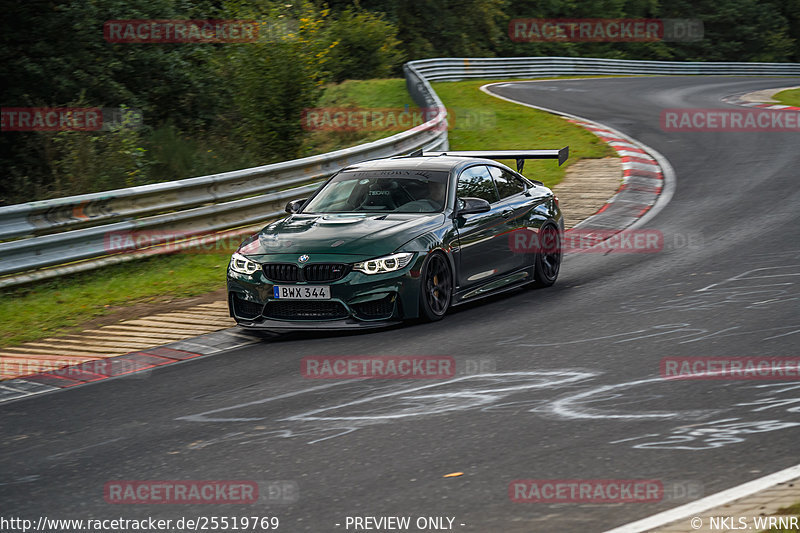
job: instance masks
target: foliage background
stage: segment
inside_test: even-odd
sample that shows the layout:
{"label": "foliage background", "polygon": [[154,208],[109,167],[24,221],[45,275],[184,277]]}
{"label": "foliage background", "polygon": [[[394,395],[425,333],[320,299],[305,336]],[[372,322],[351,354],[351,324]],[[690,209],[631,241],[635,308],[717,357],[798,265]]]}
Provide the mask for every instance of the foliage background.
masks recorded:
{"label": "foliage background", "polygon": [[[800,0],[607,0],[580,2],[573,0],[329,0],[282,0],[33,0],[3,3],[0,73],[6,82],[0,103],[4,107],[127,107],[143,111],[144,127],[123,127],[110,132],[3,132],[0,136],[0,205],[184,178],[301,157],[326,143],[309,142],[309,133],[301,130],[301,110],[316,106],[325,91],[346,80],[399,76],[404,61],[431,57],[536,56],[546,55],[699,61],[798,61],[800,57]],[[508,24],[512,18],[696,18],[704,21],[705,39],[691,43],[513,43],[508,36]],[[262,22],[259,42],[244,44],[111,44],[103,39],[103,22],[117,19],[248,19]]]}

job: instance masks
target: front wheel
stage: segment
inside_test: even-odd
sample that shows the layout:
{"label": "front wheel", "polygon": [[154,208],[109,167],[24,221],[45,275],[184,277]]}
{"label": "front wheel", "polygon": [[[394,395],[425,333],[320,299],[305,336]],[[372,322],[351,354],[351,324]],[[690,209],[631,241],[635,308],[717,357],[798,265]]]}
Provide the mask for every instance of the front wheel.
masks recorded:
{"label": "front wheel", "polygon": [[420,286],[420,318],[425,321],[436,321],[443,318],[450,306],[452,295],[452,273],[447,259],[442,253],[434,252],[428,256],[423,267]]}
{"label": "front wheel", "polygon": [[539,232],[539,249],[535,255],[534,264],[534,287],[548,287],[554,284],[558,276],[562,259],[562,245],[561,232],[557,227],[552,224],[545,224]]}

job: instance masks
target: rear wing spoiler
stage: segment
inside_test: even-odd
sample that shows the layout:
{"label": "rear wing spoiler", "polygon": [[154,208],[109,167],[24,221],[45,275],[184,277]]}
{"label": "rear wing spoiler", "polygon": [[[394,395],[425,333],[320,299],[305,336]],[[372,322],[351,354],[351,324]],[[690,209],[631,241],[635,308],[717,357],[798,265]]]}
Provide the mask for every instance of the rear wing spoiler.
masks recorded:
{"label": "rear wing spoiler", "polygon": [[491,159],[515,159],[517,164],[517,171],[521,173],[523,169],[525,160],[530,159],[557,159],[560,167],[568,158],[569,154],[569,146],[556,150],[498,150],[476,151],[461,151],[427,152],[423,153],[421,149],[409,155],[410,157],[419,156],[444,156],[471,157]]}

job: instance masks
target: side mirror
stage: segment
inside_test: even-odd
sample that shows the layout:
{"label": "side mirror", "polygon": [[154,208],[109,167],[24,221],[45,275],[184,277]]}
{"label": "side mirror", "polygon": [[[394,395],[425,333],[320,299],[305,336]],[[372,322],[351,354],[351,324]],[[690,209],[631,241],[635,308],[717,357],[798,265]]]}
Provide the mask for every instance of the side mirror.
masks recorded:
{"label": "side mirror", "polygon": [[293,214],[299,212],[302,206],[307,200],[307,198],[302,198],[304,199],[300,199],[289,201],[285,208],[286,213]]}
{"label": "side mirror", "polygon": [[486,212],[490,211],[491,207],[488,201],[480,198],[471,197],[457,198],[457,216]]}

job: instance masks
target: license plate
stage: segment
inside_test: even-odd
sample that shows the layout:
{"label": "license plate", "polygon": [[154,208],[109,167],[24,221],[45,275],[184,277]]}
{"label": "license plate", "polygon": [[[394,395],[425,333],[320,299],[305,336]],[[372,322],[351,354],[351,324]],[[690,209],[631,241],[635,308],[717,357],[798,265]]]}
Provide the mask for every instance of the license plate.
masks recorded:
{"label": "license plate", "polygon": [[327,300],[331,298],[330,293],[330,286],[298,286],[276,285],[273,288],[274,298],[288,300]]}

